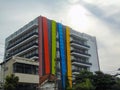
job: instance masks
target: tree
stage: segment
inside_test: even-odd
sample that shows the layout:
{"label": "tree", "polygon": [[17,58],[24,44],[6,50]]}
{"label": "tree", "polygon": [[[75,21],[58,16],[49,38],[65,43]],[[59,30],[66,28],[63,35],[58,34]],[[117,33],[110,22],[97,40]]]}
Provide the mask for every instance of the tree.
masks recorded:
{"label": "tree", "polygon": [[75,81],[75,85],[74,86],[75,90],[95,90],[95,88],[93,84],[92,85],[92,81],[93,73],[88,71],[87,71],[83,70],[85,71],[81,71],[77,76],[76,74]]}
{"label": "tree", "polygon": [[120,90],[120,78],[116,78],[115,82],[116,80],[116,84],[112,85],[112,90]]}
{"label": "tree", "polygon": [[93,73],[86,70],[81,70],[83,71],[79,71],[81,72],[75,76],[75,83],[79,83],[83,82],[87,79],[90,79],[92,82]]}
{"label": "tree", "polygon": [[91,79],[86,78],[88,79],[85,79],[85,81],[78,84],[76,84],[75,89],[76,90],[95,90],[95,88],[92,84],[90,80]]}
{"label": "tree", "polygon": [[113,76],[109,74],[106,74],[100,71],[98,71],[93,74],[92,72],[86,71],[81,71],[77,76],[76,74],[75,81],[75,85],[73,85],[75,89],[76,90],[120,90],[120,79]]}
{"label": "tree", "polygon": [[103,72],[98,71],[96,72],[95,73],[93,77],[93,82],[94,80],[93,84],[95,85],[96,89],[97,90],[111,90],[113,85],[116,83],[114,77],[113,76],[108,74],[104,74]]}
{"label": "tree", "polygon": [[6,76],[5,80],[4,89],[5,90],[16,90],[16,89],[18,85],[19,78],[13,74]]}

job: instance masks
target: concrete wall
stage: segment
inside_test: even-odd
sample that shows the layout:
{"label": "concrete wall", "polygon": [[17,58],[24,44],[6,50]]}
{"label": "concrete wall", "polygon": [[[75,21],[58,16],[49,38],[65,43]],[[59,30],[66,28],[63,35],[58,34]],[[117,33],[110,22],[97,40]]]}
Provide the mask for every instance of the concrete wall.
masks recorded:
{"label": "concrete wall", "polygon": [[15,73],[16,74],[14,75],[19,77],[19,82],[26,83],[39,83],[39,77],[40,76],[36,75],[27,74]]}
{"label": "concrete wall", "polygon": [[73,33],[78,36],[82,38],[87,40],[87,45],[91,46],[90,47],[90,49],[88,51],[89,54],[91,55],[89,59],[89,62],[93,64],[90,66],[90,71],[95,72],[95,71],[99,71],[100,70],[99,61],[98,53],[97,48],[96,38],[93,36],[87,35],[89,34],[82,33],[72,30],[71,29],[71,33]]}
{"label": "concrete wall", "polygon": [[14,73],[13,70],[13,64],[17,62],[26,64],[37,65],[38,67],[38,62],[36,62],[30,59],[23,58],[17,57],[13,57],[12,59],[8,61],[3,63],[2,66],[2,70],[1,68],[2,72],[1,75],[3,77],[1,77],[3,81],[4,79],[7,75],[14,74],[16,74],[14,75],[19,77],[19,82],[28,83],[39,83],[39,76],[37,75],[28,74],[18,73]]}

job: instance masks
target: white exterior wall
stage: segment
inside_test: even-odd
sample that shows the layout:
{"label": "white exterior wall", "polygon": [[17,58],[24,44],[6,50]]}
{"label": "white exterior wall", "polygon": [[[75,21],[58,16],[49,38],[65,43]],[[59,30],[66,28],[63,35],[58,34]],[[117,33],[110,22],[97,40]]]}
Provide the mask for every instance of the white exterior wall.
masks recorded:
{"label": "white exterior wall", "polygon": [[78,32],[71,29],[70,34],[73,34],[81,38],[86,40],[87,41],[87,45],[90,46],[89,51],[88,49],[88,54],[92,55],[89,57],[89,62],[93,64],[90,66],[90,71],[92,72],[99,71],[100,70],[99,61],[98,53],[97,48],[96,38],[87,34]]}
{"label": "white exterior wall", "polygon": [[87,39],[88,40],[87,43],[90,47],[90,49],[88,51],[89,55],[90,53],[91,55],[89,59],[89,62],[93,64],[92,65],[90,68],[90,71],[95,72],[95,71],[99,71],[100,69],[99,64],[99,60],[97,48],[96,38],[88,35],[87,34],[83,34],[83,37]]}
{"label": "white exterior wall", "polygon": [[[4,79],[7,75],[14,74],[16,74],[14,75],[19,77],[19,82],[24,83],[39,83],[39,76],[37,75],[28,74],[20,73],[14,73],[13,70],[13,64],[16,62],[27,64],[34,65],[38,66],[39,64],[39,63],[34,61],[34,60],[24,58],[18,57],[13,57],[12,59],[6,62],[6,64],[3,63],[2,66],[2,70],[1,68],[2,72],[1,75],[2,73],[2,77],[0,78]],[[6,68],[8,69],[4,71],[4,68]]]}
{"label": "white exterior wall", "polygon": [[39,76],[37,75],[26,74],[20,73],[14,73],[16,74],[14,75],[19,77],[19,82],[26,83],[39,83]]}

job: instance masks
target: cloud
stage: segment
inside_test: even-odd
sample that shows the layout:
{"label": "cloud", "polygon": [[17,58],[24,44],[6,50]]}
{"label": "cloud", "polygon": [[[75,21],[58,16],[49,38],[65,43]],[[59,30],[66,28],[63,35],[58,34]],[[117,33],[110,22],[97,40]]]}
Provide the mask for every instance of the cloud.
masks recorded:
{"label": "cloud", "polygon": [[103,20],[103,22],[107,22],[106,23],[109,27],[115,29],[116,31],[119,27],[120,29],[120,24],[119,26],[120,22],[120,6],[119,5],[120,1],[118,0],[111,1],[107,0],[102,0],[98,1],[94,0],[82,0],[81,2],[84,7],[86,8],[98,18],[101,20]]}
{"label": "cloud", "polygon": [[[120,2],[119,0],[110,0],[112,1],[106,0],[60,0],[11,0],[13,1],[7,0],[3,0],[5,1],[0,1],[0,12],[1,10],[0,19],[0,28],[1,26],[0,35],[0,42],[4,44],[4,42],[5,38],[23,26],[27,23],[32,20],[36,17],[40,15],[42,15],[54,20],[55,20],[71,27],[76,30],[89,34],[93,36],[96,36],[98,44],[98,48],[100,61],[101,70],[105,71],[106,72],[110,71],[114,71],[118,68],[119,68],[120,63],[119,58],[120,60],[120,54],[119,56],[120,51],[119,46],[120,48],[120,40],[119,42],[120,37],[119,33],[120,33],[120,8],[119,4]],[[86,10],[87,13],[84,14],[86,19],[84,20],[87,22],[83,22],[88,24],[84,30],[80,28],[80,27],[79,23],[76,24],[77,26],[72,25],[70,22],[70,17],[68,17],[68,14],[70,10],[74,5],[79,5]],[[4,52],[4,48],[0,47],[1,51],[0,53],[2,53]]]}
{"label": "cloud", "polygon": [[[119,27],[120,22],[120,18],[119,1],[116,0],[109,3],[109,1],[107,0],[95,1],[97,0],[84,0],[80,2],[79,5],[81,5],[90,13],[87,13],[86,17],[88,21],[87,23],[91,24],[85,28],[87,29],[81,30],[79,24],[78,27],[73,26],[73,28],[81,32],[82,30],[82,32],[90,34],[96,36],[98,44],[98,49],[100,62],[101,70],[108,73],[109,71],[116,71],[119,67],[120,63],[119,59],[120,57],[119,52],[120,54],[120,47],[119,49],[120,43],[119,41],[120,37],[119,35],[120,31],[119,32],[120,25]],[[113,72],[109,72],[111,73]],[[91,1],[93,2],[90,2]]]}
{"label": "cloud", "polygon": [[[80,3],[83,7],[89,11],[91,13],[87,16],[87,20],[88,18],[90,24],[88,28],[85,29],[87,30],[83,30],[83,32],[96,36],[98,44],[98,49],[100,62],[101,70],[105,72],[107,72],[111,71],[110,73],[117,70],[119,67],[120,63],[119,58],[120,60],[120,54],[119,56],[120,50],[120,41],[119,43],[120,35],[120,25],[120,7],[119,5],[120,1],[116,0],[112,1],[106,0],[98,0],[100,1],[92,0],[81,0]],[[80,31],[82,30],[77,29]]]}
{"label": "cloud", "polygon": [[[4,44],[2,44],[4,47],[5,42],[5,38],[9,36],[11,34],[18,30],[18,29],[22,27],[29,22],[40,15],[42,15],[54,20],[65,22],[64,17],[65,19],[65,13],[61,13],[63,12],[66,12],[68,7],[64,7],[66,3],[66,2],[63,1],[65,0],[60,0],[58,1],[54,0],[50,1],[46,0],[30,0],[32,1],[26,0],[22,0],[18,1],[14,0],[11,1],[7,0],[3,0],[5,1],[0,1],[0,9],[1,13],[0,16],[0,28],[1,26],[0,35],[0,42]],[[4,52],[4,49],[1,49],[2,52]],[[2,59],[3,57],[4,56],[0,56]]]}

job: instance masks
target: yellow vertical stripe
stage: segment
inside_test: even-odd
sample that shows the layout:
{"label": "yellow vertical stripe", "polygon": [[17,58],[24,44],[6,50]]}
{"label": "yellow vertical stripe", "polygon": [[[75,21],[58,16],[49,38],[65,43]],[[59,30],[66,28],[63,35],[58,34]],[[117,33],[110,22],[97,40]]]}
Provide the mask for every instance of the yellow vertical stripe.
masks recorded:
{"label": "yellow vertical stripe", "polygon": [[70,86],[71,88],[72,86],[72,70],[71,63],[71,59],[70,46],[70,28],[68,27],[66,27],[66,40],[67,54],[67,74]]}

